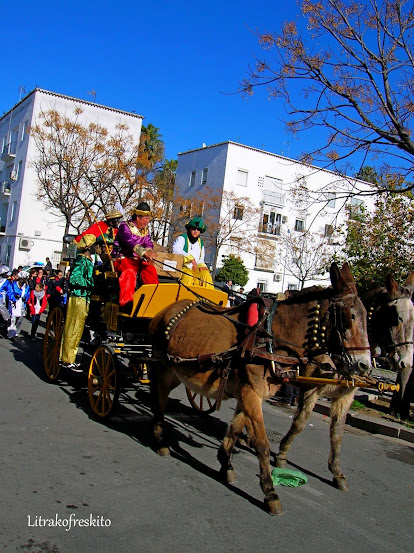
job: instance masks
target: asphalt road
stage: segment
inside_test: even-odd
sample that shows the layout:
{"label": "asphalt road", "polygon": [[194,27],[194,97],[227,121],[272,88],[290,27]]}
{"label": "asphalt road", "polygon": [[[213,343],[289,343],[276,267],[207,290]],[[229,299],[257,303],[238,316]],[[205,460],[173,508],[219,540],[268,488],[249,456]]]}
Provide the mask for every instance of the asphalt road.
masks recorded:
{"label": "asphalt road", "polygon": [[[414,550],[413,530],[414,448],[399,440],[371,435],[356,429],[346,429],[342,450],[342,467],[352,489],[347,494],[333,488],[327,465],[329,447],[328,418],[313,413],[308,426],[291,449],[290,466],[308,475],[308,484],[297,488],[277,486],[286,514],[273,518],[263,511],[263,497],[259,486],[257,458],[250,450],[238,448],[233,462],[239,481],[231,487],[224,486],[218,479],[217,449],[234,409],[234,401],[225,402],[220,412],[201,418],[190,407],[181,388],[175,392],[170,403],[170,431],[174,448],[171,458],[160,458],[152,451],[149,430],[150,415],[148,387],[142,385],[122,395],[118,415],[104,423],[93,419],[88,404],[84,377],[70,374],[57,384],[49,384],[43,377],[41,344],[22,339],[12,343],[0,337],[2,485],[1,492],[0,550],[5,552],[56,553],[148,553],[166,551],[177,553],[237,552],[342,553],[407,553]],[[280,438],[290,426],[292,409],[264,405],[266,424],[273,452],[277,452]],[[79,527],[80,521],[88,521],[88,526]],[[47,518],[48,526],[39,526]],[[23,329],[30,330],[27,320]]]}

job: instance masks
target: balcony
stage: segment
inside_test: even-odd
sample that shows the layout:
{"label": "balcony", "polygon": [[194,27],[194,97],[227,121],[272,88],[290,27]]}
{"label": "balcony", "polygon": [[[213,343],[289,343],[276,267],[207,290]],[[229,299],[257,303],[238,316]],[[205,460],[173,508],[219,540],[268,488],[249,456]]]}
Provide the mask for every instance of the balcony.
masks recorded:
{"label": "balcony", "polygon": [[262,195],[262,201],[268,204],[276,205],[282,207],[286,206],[285,205],[285,194],[278,192],[263,190]]}
{"label": "balcony", "polygon": [[273,236],[280,236],[281,234],[281,225],[279,224],[275,224],[267,223],[269,224],[260,225],[259,228],[259,233],[268,235]]}
{"label": "balcony", "polygon": [[11,142],[7,144],[3,148],[1,160],[6,162],[14,159],[16,155],[16,151],[17,143],[15,142]]}
{"label": "balcony", "polygon": [[11,185],[10,181],[6,180],[0,183],[0,195],[9,196],[10,196],[11,190]]}

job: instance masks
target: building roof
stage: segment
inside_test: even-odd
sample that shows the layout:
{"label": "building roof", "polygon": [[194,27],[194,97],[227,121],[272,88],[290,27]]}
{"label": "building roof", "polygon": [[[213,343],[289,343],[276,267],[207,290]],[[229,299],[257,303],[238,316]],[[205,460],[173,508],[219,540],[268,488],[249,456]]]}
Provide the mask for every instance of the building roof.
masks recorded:
{"label": "building roof", "polygon": [[71,101],[88,105],[102,109],[123,114],[129,116],[141,119],[145,118],[144,117],[135,113],[129,112],[106,106],[85,100],[80,99],[53,92],[38,88],[35,88],[30,92],[9,110],[0,118],[0,122],[4,118],[10,113],[18,106],[24,102],[33,94],[37,92],[65,99]]}
{"label": "building roof", "polygon": [[320,167],[301,161],[270,152],[246,145],[235,142],[229,140],[207,146],[202,146],[202,147],[178,153],[178,156],[183,155],[216,147],[230,144],[253,151],[284,160],[285,161],[301,165],[320,171],[326,172],[342,178],[351,179],[356,182],[358,179],[344,175],[328,169]]}

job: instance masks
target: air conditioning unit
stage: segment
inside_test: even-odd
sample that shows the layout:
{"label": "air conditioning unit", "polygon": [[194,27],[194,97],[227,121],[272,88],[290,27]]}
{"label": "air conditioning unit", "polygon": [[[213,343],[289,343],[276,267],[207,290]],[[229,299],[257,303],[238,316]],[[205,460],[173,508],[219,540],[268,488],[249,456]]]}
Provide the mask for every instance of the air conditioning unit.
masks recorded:
{"label": "air conditioning unit", "polygon": [[19,249],[29,251],[33,245],[33,241],[27,238],[21,237],[19,241]]}
{"label": "air conditioning unit", "polygon": [[274,274],[273,277],[273,281],[276,282],[280,282],[281,280],[281,275],[279,274]]}
{"label": "air conditioning unit", "polygon": [[282,216],[282,223],[285,224],[288,222],[288,217],[286,216]]}
{"label": "air conditioning unit", "polygon": [[16,181],[18,177],[17,172],[17,171],[13,169],[10,173],[11,174],[9,176],[11,180]]}

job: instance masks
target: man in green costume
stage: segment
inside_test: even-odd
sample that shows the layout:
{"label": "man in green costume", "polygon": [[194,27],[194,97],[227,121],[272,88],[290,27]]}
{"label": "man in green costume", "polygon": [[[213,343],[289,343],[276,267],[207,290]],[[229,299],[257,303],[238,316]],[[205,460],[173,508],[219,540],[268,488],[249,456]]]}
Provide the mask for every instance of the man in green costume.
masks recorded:
{"label": "man in green costume", "polygon": [[76,363],[76,358],[86,319],[88,314],[91,292],[93,285],[93,269],[94,265],[91,256],[94,252],[96,237],[92,235],[83,237],[83,243],[81,249],[78,245],[78,252],[75,263],[71,272],[69,280],[70,297],[68,301],[63,340],[61,348],[61,365],[76,372],[81,372],[80,363]]}

